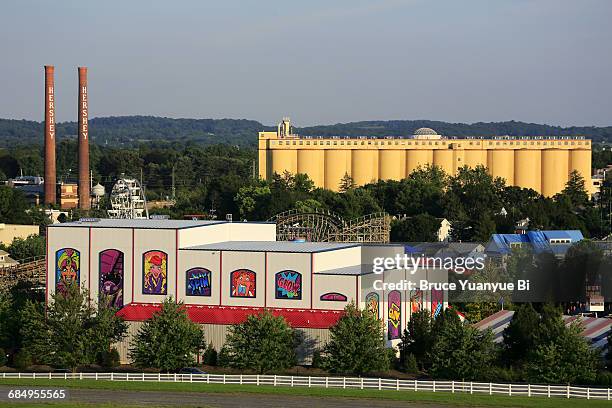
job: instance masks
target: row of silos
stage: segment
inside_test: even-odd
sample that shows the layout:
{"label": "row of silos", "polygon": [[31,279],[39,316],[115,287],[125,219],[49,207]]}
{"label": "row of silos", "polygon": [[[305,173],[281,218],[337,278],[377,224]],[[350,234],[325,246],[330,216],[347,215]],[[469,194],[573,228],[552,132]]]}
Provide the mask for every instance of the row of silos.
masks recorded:
{"label": "row of silos", "polygon": [[348,174],[358,186],[379,180],[399,180],[406,177],[417,168],[429,164],[438,166],[449,174],[455,174],[457,169],[465,165],[469,167],[485,166],[493,176],[505,179],[507,184],[533,189],[547,196],[551,196],[563,190],[571,172],[575,169],[589,182],[591,173],[591,151],[586,148],[558,148],[536,149],[524,148],[458,149],[450,143],[449,148],[429,149],[361,149],[307,148],[278,148],[269,150],[267,168],[268,177],[275,173],[282,174],[286,172],[307,174],[314,182],[316,186],[338,191],[342,177]]}

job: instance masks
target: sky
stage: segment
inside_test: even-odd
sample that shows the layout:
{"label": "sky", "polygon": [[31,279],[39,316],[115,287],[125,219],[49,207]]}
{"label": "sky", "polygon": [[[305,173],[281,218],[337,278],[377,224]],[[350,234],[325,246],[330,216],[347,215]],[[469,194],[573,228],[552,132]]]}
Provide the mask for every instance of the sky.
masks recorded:
{"label": "sky", "polygon": [[567,126],[612,126],[612,0],[318,0],[298,1],[276,0],[162,0],[106,0],[97,2],[58,0],[3,0],[0,6],[0,118],[43,120],[44,65],[56,65],[56,112],[58,121],[77,120],[77,66],[88,66],[90,117],[148,115],[182,118],[247,118],[271,125],[288,115],[297,127],[365,120],[424,119],[466,123],[512,120]]}

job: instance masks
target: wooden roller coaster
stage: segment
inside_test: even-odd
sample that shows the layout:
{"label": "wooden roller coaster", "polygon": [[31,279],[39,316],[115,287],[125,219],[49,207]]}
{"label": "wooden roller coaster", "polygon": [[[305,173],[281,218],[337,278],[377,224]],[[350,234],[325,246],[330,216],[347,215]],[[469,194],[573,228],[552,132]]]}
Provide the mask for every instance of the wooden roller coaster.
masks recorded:
{"label": "wooden roller coaster", "polygon": [[287,241],[301,239],[312,242],[353,242],[376,243],[388,243],[390,239],[390,229],[391,217],[386,213],[374,213],[348,221],[336,214],[326,210],[316,209],[310,212],[302,212],[295,210],[290,210],[279,214],[269,220],[276,223],[277,240]]}
{"label": "wooden roller coaster", "polygon": [[27,259],[20,261],[20,264],[4,268],[0,268],[0,292],[9,290],[12,287],[21,281],[29,282],[38,288],[44,288],[46,275],[45,271],[46,267],[46,261],[44,256],[40,257]]}

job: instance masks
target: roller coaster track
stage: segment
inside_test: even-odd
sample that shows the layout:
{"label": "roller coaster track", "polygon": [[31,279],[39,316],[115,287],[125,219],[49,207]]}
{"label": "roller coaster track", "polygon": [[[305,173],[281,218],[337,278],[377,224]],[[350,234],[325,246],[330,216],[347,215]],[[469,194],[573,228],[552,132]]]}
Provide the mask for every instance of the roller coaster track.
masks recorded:
{"label": "roller coaster track", "polygon": [[313,242],[354,242],[387,243],[390,239],[390,227],[391,217],[386,213],[374,213],[351,220],[345,220],[339,215],[327,210],[316,209],[309,212],[300,212],[296,210],[291,210],[278,214],[269,220],[277,223],[277,240],[288,240],[303,239]]}
{"label": "roller coaster track", "polygon": [[0,268],[0,292],[8,290],[16,284],[23,281],[32,283],[36,287],[45,287],[46,267],[46,260],[44,256],[40,257],[25,259],[20,261],[20,264],[4,268]]}

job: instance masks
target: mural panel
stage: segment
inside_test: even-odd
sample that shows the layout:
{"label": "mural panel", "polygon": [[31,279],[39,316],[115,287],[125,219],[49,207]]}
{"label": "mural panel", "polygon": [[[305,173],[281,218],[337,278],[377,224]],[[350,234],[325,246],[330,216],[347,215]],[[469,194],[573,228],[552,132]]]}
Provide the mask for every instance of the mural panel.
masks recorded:
{"label": "mural panel", "polygon": [[432,289],[431,294],[431,314],[433,317],[437,317],[440,313],[441,312],[443,307],[444,293],[442,290]]}
{"label": "mural panel", "polygon": [[379,296],[376,292],[372,292],[368,294],[367,293],[365,300],[366,305],[366,310],[370,312],[376,319],[380,319],[379,310]]}
{"label": "mural panel", "polygon": [[167,295],[167,274],[168,270],[167,259],[167,255],[165,252],[158,250],[151,250],[143,254],[143,294],[163,295]]}
{"label": "mural panel", "polygon": [[275,274],[275,294],[276,299],[281,299],[302,300],[302,276],[299,272],[291,270],[285,270]]}
{"label": "mural panel", "polygon": [[388,311],[388,339],[390,340],[397,339],[401,337],[401,293],[398,291],[391,291],[388,295],[388,301],[387,305]]}
{"label": "mural panel", "polygon": [[410,293],[410,306],[411,314],[419,311],[422,310],[423,306],[423,291],[419,290],[412,290]]}
{"label": "mural panel", "polygon": [[256,297],[256,274],[254,271],[246,269],[239,269],[234,271],[230,273],[231,283],[231,297],[254,298]]}
{"label": "mural panel", "polygon": [[74,282],[78,285],[80,282],[80,252],[72,248],[61,248],[56,253],[56,291],[60,292],[64,292],[70,283]]}
{"label": "mural panel", "polygon": [[186,275],[186,296],[211,296],[211,271],[205,268],[198,267],[187,270]]}
{"label": "mural panel", "polygon": [[324,294],[320,296],[320,300],[323,301],[337,301],[346,302],[348,297],[340,293],[334,292],[330,292]]}
{"label": "mural panel", "polygon": [[107,249],[99,253],[99,296],[107,301],[107,306],[113,308],[121,308],[123,304],[124,261],[124,253],[115,249]]}

